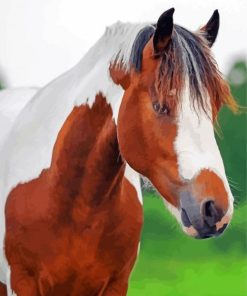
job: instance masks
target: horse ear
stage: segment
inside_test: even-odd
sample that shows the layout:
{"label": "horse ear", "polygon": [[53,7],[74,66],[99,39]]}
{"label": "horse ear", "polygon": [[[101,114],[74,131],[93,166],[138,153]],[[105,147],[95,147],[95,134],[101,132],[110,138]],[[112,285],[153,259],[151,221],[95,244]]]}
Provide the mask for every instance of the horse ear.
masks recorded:
{"label": "horse ear", "polygon": [[121,67],[119,65],[115,64],[111,64],[109,68],[109,72],[112,79],[115,84],[120,85],[121,85],[124,90],[125,90],[129,87],[130,83],[130,74]]}
{"label": "horse ear", "polygon": [[154,34],[153,40],[153,44],[155,53],[161,53],[165,49],[169,42],[170,41],[173,29],[173,15],[175,10],[176,9],[172,8],[163,13],[159,18],[157,23],[157,27]]}
{"label": "horse ear", "polygon": [[208,41],[210,47],[213,45],[217,37],[219,28],[220,20],[220,18],[218,10],[215,10],[213,14],[206,25],[199,30],[205,35],[205,37]]}

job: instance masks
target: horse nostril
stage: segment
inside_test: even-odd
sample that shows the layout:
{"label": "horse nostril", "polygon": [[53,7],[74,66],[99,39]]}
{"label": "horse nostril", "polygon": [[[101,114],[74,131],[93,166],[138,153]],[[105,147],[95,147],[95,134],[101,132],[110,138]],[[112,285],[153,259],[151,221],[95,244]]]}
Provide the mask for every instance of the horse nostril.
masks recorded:
{"label": "horse nostril", "polygon": [[212,201],[207,201],[204,206],[205,210],[205,216],[208,217],[212,217],[214,213],[213,214],[214,210],[214,202]]}
{"label": "horse nostril", "polygon": [[204,222],[206,223],[211,227],[215,225],[219,220],[220,215],[215,206],[214,201],[210,200],[207,200],[202,206],[202,214]]}

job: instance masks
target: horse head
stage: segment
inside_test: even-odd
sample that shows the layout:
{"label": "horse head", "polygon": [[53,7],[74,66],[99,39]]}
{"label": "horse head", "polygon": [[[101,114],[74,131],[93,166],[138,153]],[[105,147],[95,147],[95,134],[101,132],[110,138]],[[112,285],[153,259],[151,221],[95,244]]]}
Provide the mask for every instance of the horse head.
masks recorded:
{"label": "horse head", "polygon": [[156,24],[147,26],[139,32],[133,45],[130,60],[130,69],[126,70],[118,64],[111,64],[110,69],[110,74],[114,82],[121,85],[125,89],[119,112],[117,128],[120,150],[123,157],[132,168],[149,179],[161,195],[170,210],[176,217],[186,234],[198,238],[206,238],[220,235],[229,223],[233,213],[233,197],[227,180],[221,155],[215,138],[214,127],[218,113],[222,105],[227,105],[234,109],[238,108],[231,95],[228,84],[223,78],[211,53],[211,47],[216,39],[219,27],[219,14],[216,9],[207,24],[195,32],[191,32],[184,28],[173,23],[174,8],[162,13]]}

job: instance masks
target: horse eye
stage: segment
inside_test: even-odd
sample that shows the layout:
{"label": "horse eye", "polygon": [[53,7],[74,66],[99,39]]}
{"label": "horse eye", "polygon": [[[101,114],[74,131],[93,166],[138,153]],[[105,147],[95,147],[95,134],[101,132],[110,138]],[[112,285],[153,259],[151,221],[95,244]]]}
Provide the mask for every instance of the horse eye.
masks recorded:
{"label": "horse eye", "polygon": [[170,111],[168,106],[167,105],[163,105],[160,110],[159,112],[162,114],[169,114]]}
{"label": "horse eye", "polygon": [[159,112],[160,110],[160,104],[158,102],[154,102],[156,103],[153,103],[153,108],[155,112]]}

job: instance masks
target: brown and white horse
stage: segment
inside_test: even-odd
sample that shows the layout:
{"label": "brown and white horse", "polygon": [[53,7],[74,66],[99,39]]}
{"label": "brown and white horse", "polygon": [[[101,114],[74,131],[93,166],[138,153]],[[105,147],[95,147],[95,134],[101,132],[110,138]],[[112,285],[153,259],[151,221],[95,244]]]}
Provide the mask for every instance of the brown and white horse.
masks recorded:
{"label": "brown and white horse", "polygon": [[143,220],[140,180],[139,174],[146,176],[154,185],[187,234],[197,238],[213,237],[222,233],[231,219],[233,211],[233,198],[226,177],[222,160],[214,135],[214,122],[221,105],[228,104],[232,109],[236,108],[227,84],[220,75],[210,49],[217,36],[219,24],[219,14],[216,10],[208,23],[195,33],[173,24],[174,8],[163,13],[156,24],[124,24],[119,22],[108,28],[100,40],[91,48],[78,65],[40,90],[8,90],[1,93],[0,98],[1,125],[0,182],[0,295],[37,296],[61,296],[126,295],[129,276],[136,258]]}

